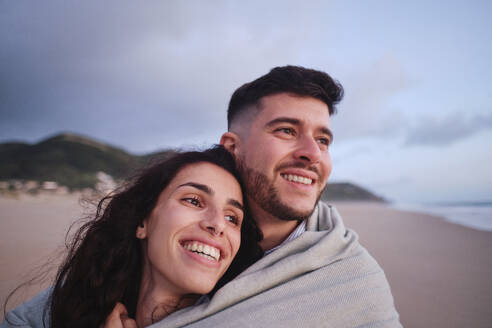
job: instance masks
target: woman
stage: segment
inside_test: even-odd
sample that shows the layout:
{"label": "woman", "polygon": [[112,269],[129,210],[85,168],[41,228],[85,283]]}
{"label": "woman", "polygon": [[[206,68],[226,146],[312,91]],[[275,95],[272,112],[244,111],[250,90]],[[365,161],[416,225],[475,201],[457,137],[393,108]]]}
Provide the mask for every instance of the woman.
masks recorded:
{"label": "woman", "polygon": [[260,234],[254,223],[248,218],[233,158],[225,149],[219,146],[202,152],[181,153],[143,171],[116,193],[101,200],[94,218],[82,226],[73,237],[67,257],[59,269],[49,302],[50,324],[51,328],[66,327],[99,327],[106,321],[107,326],[111,326],[116,315],[126,313],[135,320],[138,327],[144,327],[183,307],[193,305],[200,296],[220,287],[234,277],[261,256],[261,250],[257,244]]}

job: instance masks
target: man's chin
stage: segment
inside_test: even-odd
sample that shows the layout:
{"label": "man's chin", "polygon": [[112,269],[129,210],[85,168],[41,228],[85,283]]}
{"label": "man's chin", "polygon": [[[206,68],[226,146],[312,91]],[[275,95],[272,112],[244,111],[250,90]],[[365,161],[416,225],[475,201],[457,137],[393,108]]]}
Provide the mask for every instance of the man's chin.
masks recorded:
{"label": "man's chin", "polygon": [[280,203],[287,207],[290,207],[292,210],[292,212],[301,213],[308,213],[308,214],[312,212],[318,200],[317,198],[307,197],[303,198],[299,197],[279,197],[280,199]]}
{"label": "man's chin", "polygon": [[284,214],[282,217],[278,216],[277,217],[283,220],[303,220],[309,218],[313,212],[321,196],[321,192],[315,197],[312,195],[299,195],[285,194],[277,193],[277,199],[278,211]]}
{"label": "man's chin", "polygon": [[300,207],[298,206],[294,207],[287,204],[283,202],[276,202],[275,204],[270,204],[269,208],[265,210],[276,217],[281,220],[287,221],[298,220],[303,220],[309,218],[314,210],[315,205],[313,202],[312,206],[306,207]]}
{"label": "man's chin", "polygon": [[247,196],[255,203],[266,212],[275,217],[281,220],[289,221],[294,220],[303,220],[309,217],[313,211],[319,197],[316,198],[313,194],[293,192],[281,185],[275,186],[270,181],[266,175],[252,169],[240,165],[239,168],[245,182],[245,188]]}

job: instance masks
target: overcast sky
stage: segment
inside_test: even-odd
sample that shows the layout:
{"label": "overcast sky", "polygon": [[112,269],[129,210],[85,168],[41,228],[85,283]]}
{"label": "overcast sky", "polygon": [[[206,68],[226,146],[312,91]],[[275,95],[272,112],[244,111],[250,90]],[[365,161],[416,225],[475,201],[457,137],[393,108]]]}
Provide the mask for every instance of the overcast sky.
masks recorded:
{"label": "overcast sky", "polygon": [[492,44],[491,1],[242,1],[44,1],[2,0],[0,4],[0,142],[15,140],[34,142],[65,130],[93,137],[135,153],[144,153],[170,147],[214,144],[226,129],[226,110],[229,97],[237,87],[266,73],[273,67],[289,64],[300,65],[325,71],[341,82],[345,89],[345,97],[332,121],[335,141],[331,149],[334,165],[331,181],[348,181],[357,183],[389,199],[405,202],[461,201],[492,200],[492,104]]}

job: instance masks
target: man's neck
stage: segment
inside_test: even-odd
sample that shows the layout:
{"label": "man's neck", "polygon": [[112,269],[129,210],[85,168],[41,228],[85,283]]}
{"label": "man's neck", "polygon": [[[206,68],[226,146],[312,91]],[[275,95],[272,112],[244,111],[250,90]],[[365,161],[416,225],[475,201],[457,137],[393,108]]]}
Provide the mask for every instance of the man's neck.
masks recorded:
{"label": "man's neck", "polygon": [[269,250],[281,244],[295,229],[298,225],[300,221],[294,220],[282,220],[266,212],[255,204],[250,204],[252,215],[263,234],[263,240],[259,243],[261,248],[265,251]]}

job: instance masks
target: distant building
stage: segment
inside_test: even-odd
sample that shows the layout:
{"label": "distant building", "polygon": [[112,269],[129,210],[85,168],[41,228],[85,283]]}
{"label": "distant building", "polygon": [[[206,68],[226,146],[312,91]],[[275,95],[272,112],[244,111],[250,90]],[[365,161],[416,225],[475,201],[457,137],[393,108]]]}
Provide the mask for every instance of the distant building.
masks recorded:
{"label": "distant building", "polygon": [[70,191],[68,187],[64,186],[59,186],[55,191],[56,194],[59,195],[65,195],[70,193]]}
{"label": "distant building", "polygon": [[26,191],[31,191],[39,189],[39,183],[37,181],[31,180],[29,180],[25,182],[23,188]]}
{"label": "distant building", "polygon": [[105,173],[106,172],[99,171],[96,175],[96,177],[98,181],[95,186],[96,191],[103,194],[107,194],[111,192],[116,189],[117,185],[115,181],[112,176]]}
{"label": "distant building", "polygon": [[11,184],[12,189],[18,191],[23,189],[23,182],[19,180],[12,180],[10,186]]}
{"label": "distant building", "polygon": [[44,181],[42,185],[42,189],[48,191],[56,191],[58,187],[58,183],[54,181]]}

